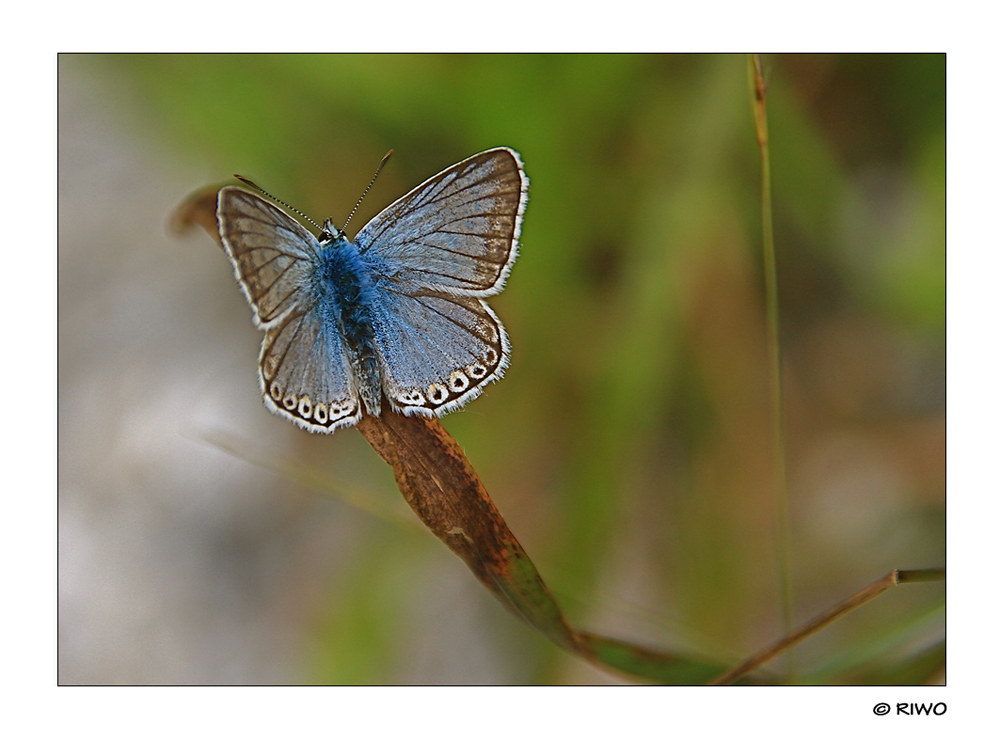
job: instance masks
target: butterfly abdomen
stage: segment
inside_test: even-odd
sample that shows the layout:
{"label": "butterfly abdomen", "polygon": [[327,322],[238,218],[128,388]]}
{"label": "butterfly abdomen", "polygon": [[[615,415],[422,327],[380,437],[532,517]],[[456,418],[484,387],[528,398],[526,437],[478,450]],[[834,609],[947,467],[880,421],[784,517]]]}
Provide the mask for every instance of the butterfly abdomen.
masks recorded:
{"label": "butterfly abdomen", "polygon": [[341,235],[323,248],[320,254],[321,269],[317,271],[320,276],[320,291],[333,310],[355,377],[358,392],[365,404],[367,412],[378,417],[381,405],[381,380],[375,342],[373,285],[370,276],[370,271],[353,245]]}

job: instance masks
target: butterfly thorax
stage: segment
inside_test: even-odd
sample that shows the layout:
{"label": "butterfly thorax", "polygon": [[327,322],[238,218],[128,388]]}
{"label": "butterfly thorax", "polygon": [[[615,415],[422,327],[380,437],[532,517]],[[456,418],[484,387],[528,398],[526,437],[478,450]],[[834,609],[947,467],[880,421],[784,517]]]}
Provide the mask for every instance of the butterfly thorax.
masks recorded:
{"label": "butterfly thorax", "polygon": [[375,302],[370,268],[366,266],[356,247],[339,232],[334,235],[327,232],[332,238],[321,241],[319,254],[318,291],[328,319],[337,326],[345,347],[358,392],[364,402],[367,412],[378,417],[381,405],[381,380],[376,350],[373,306]]}

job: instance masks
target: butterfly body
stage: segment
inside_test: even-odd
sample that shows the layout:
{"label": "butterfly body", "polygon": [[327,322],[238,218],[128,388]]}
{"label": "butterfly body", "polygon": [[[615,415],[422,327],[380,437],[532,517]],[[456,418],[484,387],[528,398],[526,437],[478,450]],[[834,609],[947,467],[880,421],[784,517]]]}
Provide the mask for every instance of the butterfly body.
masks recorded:
{"label": "butterfly body", "polygon": [[323,317],[323,322],[328,332],[340,331],[357,391],[370,415],[379,415],[381,403],[381,379],[375,335],[375,309],[377,298],[373,277],[375,273],[371,265],[366,262],[354,244],[339,232],[320,242],[314,270],[315,278],[313,290],[317,298],[317,310]]}
{"label": "butterfly body", "polygon": [[397,413],[439,415],[457,409],[480,394],[484,385],[500,377],[509,360],[509,343],[503,325],[483,299],[500,291],[513,262],[527,195],[527,180],[516,152],[501,148],[482,152],[439,173],[381,212],[351,241],[328,221],[318,239],[282,210],[255,193],[233,187],[222,188],[217,204],[220,234],[238,280],[254,312],[255,324],[265,332],[260,358],[260,379],[266,407],[311,431],[327,432],[359,421],[362,411],[379,416],[384,395]]}

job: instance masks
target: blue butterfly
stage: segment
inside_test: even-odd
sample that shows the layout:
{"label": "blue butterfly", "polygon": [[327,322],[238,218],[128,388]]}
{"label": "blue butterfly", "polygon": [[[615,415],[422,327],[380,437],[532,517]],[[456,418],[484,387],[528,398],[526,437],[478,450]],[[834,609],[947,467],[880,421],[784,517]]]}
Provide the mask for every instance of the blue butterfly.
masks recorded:
{"label": "blue butterfly", "polygon": [[529,186],[519,155],[508,147],[483,151],[436,174],[378,214],[351,241],[327,219],[318,238],[277,206],[254,192],[231,186],[219,190],[217,212],[220,234],[240,286],[254,311],[254,324],[265,333],[259,360],[260,381],[266,407],[311,432],[328,432],[357,423],[363,412],[379,416],[383,394],[394,411],[408,415],[442,416],[476,398],[488,383],[501,377],[509,362],[510,347],[505,328],[484,299],[501,291],[514,261]]}

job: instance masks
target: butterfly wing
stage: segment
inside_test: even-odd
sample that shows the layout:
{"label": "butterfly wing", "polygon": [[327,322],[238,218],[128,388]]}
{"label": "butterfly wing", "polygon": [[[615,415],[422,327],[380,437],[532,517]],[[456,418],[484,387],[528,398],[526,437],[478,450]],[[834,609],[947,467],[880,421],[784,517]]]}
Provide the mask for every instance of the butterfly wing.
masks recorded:
{"label": "butterfly wing", "polygon": [[375,339],[383,360],[383,391],[396,411],[406,414],[442,415],[460,407],[480,394],[485,385],[501,376],[509,361],[509,342],[504,328],[490,307],[481,298],[428,292],[411,295],[385,290],[377,307]]}
{"label": "butterfly wing", "polygon": [[500,377],[509,362],[509,341],[501,322],[482,298],[500,292],[517,254],[517,242],[527,196],[528,181],[517,153],[505,147],[479,153],[437,174],[385,209],[362,229],[354,241],[374,272],[379,293],[375,338],[383,361],[383,390],[395,410],[408,414],[444,415],[478,396],[486,384]]}
{"label": "butterfly wing", "polygon": [[340,427],[354,424],[361,418],[361,404],[339,330],[315,304],[294,308],[266,330],[259,361],[261,386],[267,408],[310,431],[331,432]]}
{"label": "butterfly wing", "polygon": [[258,195],[236,187],[225,187],[219,191],[217,213],[221,239],[235,270],[237,279],[254,312],[255,324],[263,328],[269,325],[290,309],[304,300],[303,293],[308,290],[318,244],[314,236],[283,211]]}
{"label": "butterfly wing", "polygon": [[356,388],[338,328],[325,311],[313,279],[319,245],[315,237],[283,211],[259,196],[239,188],[225,187],[219,193],[217,214],[222,241],[235,270],[237,279],[253,310],[255,324],[266,331],[259,361],[259,375],[266,406],[272,411],[311,431],[332,432],[335,428],[356,423],[361,413]]}
{"label": "butterfly wing", "polygon": [[396,284],[397,289],[412,294],[425,290],[444,294],[484,297],[500,292],[517,254],[517,243],[527,197],[528,181],[518,154],[509,148],[497,148],[482,152],[452,166],[431,178],[392,204],[370,221],[358,234],[354,242],[376,271]]}

